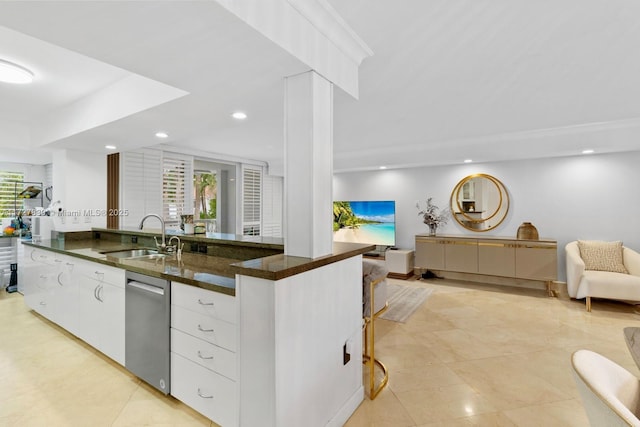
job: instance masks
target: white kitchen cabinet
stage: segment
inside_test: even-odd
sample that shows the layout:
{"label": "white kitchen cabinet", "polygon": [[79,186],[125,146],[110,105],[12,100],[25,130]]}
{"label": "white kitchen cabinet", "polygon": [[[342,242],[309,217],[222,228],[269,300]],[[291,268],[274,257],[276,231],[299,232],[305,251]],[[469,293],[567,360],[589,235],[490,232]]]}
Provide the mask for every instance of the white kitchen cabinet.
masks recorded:
{"label": "white kitchen cabinet", "polygon": [[53,285],[55,278],[55,266],[53,262],[53,253],[51,252],[34,248],[30,248],[25,253],[25,257],[21,261],[22,268],[20,272],[21,276],[24,281],[24,296],[27,306],[53,322],[53,294],[54,290]]}
{"label": "white kitchen cabinet", "polygon": [[172,385],[171,394],[175,397],[221,426],[229,427],[238,426],[238,400],[235,382],[225,377],[207,369],[188,359],[172,352],[171,357]]}
{"label": "white kitchen cabinet", "polygon": [[77,282],[74,276],[74,261],[69,257],[55,253],[51,256],[53,263],[50,272],[47,277],[47,283],[51,293],[51,315],[50,319],[71,333],[77,335],[79,324],[78,316],[77,291]]}
{"label": "white kitchen cabinet", "polygon": [[183,284],[172,282],[171,295],[171,394],[175,397],[217,423],[226,427],[238,425],[237,365],[236,340],[236,302],[234,297]]}
{"label": "white kitchen cabinet", "polygon": [[24,299],[27,306],[73,334],[77,334],[78,326],[77,287],[73,275],[73,262],[71,258],[55,252],[33,248],[29,248],[25,251],[25,255],[21,260],[21,268],[19,274],[19,279],[23,284]]}
{"label": "white kitchen cabinet", "polygon": [[25,302],[30,308],[83,340],[124,366],[125,326],[125,270],[38,248],[28,246],[20,263]]}
{"label": "white kitchen cabinet", "polygon": [[75,259],[77,269],[75,276],[78,288],[78,317],[79,321],[78,336],[91,345],[124,366],[125,351],[125,293],[124,289],[125,277],[125,270],[79,259]]}

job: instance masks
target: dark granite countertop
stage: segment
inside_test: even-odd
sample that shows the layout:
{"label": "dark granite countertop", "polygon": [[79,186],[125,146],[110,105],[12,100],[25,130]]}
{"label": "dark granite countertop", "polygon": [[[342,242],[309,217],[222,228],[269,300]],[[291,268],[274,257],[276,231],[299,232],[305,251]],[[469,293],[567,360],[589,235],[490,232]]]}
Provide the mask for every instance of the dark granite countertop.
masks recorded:
{"label": "dark granite countertop", "polygon": [[326,265],[371,251],[375,249],[375,245],[351,243],[345,243],[333,242],[333,253],[329,255],[317,258],[310,258],[290,256],[282,254],[269,256],[262,258],[238,262],[230,265],[231,270],[238,274],[249,276],[258,277],[271,280],[278,280],[320,267]]}
{"label": "dark granite countertop", "polygon": [[36,243],[24,240],[25,245],[37,247],[136,272],[183,283],[235,296],[235,274],[257,277],[272,280],[278,280],[374,250],[375,245],[350,243],[334,243],[332,254],[317,258],[309,258],[290,256],[279,254],[251,260],[241,260],[187,252],[183,253],[180,262],[172,255],[160,259],[137,258],[117,258],[109,256],[108,252],[143,247],[137,245],[98,239],[82,239],[78,240],[46,240]]}
{"label": "dark granite countertop", "polygon": [[147,275],[183,283],[234,296],[235,292],[235,273],[230,270],[230,264],[241,260],[191,253],[184,253],[180,262],[174,255],[156,259],[136,258],[115,258],[104,252],[143,247],[135,245],[126,245],[118,242],[89,239],[68,241],[56,240],[44,240],[38,243],[23,241],[25,245],[37,247],[103,264],[117,267]]}

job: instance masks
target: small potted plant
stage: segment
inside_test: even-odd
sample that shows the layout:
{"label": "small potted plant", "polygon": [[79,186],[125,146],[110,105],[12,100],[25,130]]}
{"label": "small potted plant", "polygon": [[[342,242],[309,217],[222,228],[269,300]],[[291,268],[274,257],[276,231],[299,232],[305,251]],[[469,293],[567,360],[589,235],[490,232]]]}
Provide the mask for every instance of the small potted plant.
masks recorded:
{"label": "small potted plant", "polygon": [[419,201],[416,205],[416,208],[419,210],[418,215],[423,216],[423,222],[428,225],[429,229],[429,235],[434,236],[436,235],[437,226],[446,224],[448,222],[450,215],[449,209],[448,208],[441,211],[439,207],[432,202],[432,198],[429,197],[426,202],[426,207],[422,210]]}

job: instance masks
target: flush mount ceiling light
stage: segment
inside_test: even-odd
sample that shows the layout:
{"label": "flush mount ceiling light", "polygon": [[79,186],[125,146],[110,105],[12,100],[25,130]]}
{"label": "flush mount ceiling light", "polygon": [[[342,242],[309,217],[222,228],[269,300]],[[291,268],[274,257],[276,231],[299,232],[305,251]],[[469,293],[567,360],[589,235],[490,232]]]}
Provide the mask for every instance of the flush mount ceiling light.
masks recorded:
{"label": "flush mount ceiling light", "polygon": [[110,150],[115,150],[117,147],[113,145],[105,145],[105,147],[103,148]]}
{"label": "flush mount ceiling light", "polygon": [[246,113],[239,111],[235,112],[232,115],[233,118],[239,120],[243,120],[247,118],[247,117]]}
{"label": "flush mount ceiling light", "polygon": [[169,135],[165,132],[157,132],[155,135],[156,137],[161,138],[168,138]]}
{"label": "flush mount ceiling light", "polygon": [[380,170],[384,170],[388,168],[385,166],[380,166],[379,168]]}
{"label": "flush mount ceiling light", "polygon": [[593,154],[594,152],[594,150],[592,149],[586,149],[582,151],[582,154]]}
{"label": "flush mount ceiling light", "polygon": [[466,159],[465,158],[464,163],[471,163],[474,161],[471,159]]}
{"label": "flush mount ceiling light", "polygon": [[34,75],[31,71],[26,68],[11,62],[0,59],[0,81],[3,82],[17,84],[27,84],[32,83],[34,79]]}

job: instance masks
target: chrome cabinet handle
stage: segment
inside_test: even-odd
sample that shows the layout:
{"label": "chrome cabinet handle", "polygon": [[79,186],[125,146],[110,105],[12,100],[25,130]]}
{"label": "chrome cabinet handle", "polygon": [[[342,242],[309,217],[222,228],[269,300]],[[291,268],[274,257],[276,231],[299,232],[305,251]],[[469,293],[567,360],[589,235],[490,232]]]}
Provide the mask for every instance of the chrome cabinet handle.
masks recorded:
{"label": "chrome cabinet handle", "polygon": [[101,294],[104,288],[103,285],[99,285],[98,287],[97,294],[97,298],[100,302],[104,302],[103,296]]}
{"label": "chrome cabinet handle", "polygon": [[204,360],[210,360],[214,358],[213,356],[206,357],[202,355],[201,351],[198,351],[197,354],[198,357]]}
{"label": "chrome cabinet handle", "polygon": [[40,275],[40,277],[39,275],[40,279],[46,279],[47,276],[45,275]]}
{"label": "chrome cabinet handle", "polygon": [[94,289],[94,298],[98,300],[99,300],[98,294],[97,293],[99,289],[100,285],[96,285],[96,287]]}
{"label": "chrome cabinet handle", "polygon": [[57,276],[57,281],[60,286],[64,286],[64,285],[61,281],[61,277],[63,273],[61,271]]}
{"label": "chrome cabinet handle", "polygon": [[55,259],[54,262],[59,263],[63,261],[59,259]]}
{"label": "chrome cabinet handle", "polygon": [[200,388],[198,388],[197,393],[199,397],[206,399],[211,399],[214,397],[211,395],[203,395]]}
{"label": "chrome cabinet handle", "polygon": [[42,301],[39,303],[41,306],[46,306],[47,305],[46,302]]}
{"label": "chrome cabinet handle", "polygon": [[198,299],[198,303],[203,306],[213,306],[214,304],[213,302],[207,303],[204,302],[200,299]]}
{"label": "chrome cabinet handle", "polygon": [[204,332],[214,332],[214,329],[203,329],[199,323],[197,327],[199,331]]}

